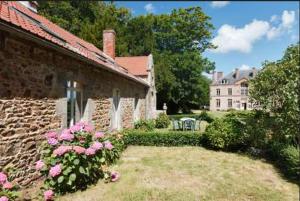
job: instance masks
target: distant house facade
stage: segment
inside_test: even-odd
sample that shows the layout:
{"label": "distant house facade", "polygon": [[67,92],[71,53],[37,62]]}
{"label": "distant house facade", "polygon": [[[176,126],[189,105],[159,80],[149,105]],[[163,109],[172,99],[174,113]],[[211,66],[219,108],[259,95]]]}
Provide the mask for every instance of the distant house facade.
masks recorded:
{"label": "distant house facade", "polygon": [[156,113],[156,95],[154,77],[153,59],[151,55],[143,57],[141,64],[136,61],[137,57],[127,58],[127,62],[122,62],[122,58],[115,58],[115,43],[116,33],[112,30],[103,31],[103,52],[93,45],[77,37],[51,22],[44,17],[37,14],[36,3],[28,2],[0,1],[0,156],[0,171],[7,167],[13,167],[17,170],[14,176],[20,184],[25,185],[29,183],[37,177],[34,164],[39,157],[39,145],[44,139],[44,134],[49,130],[59,131],[70,126],[79,121],[84,121],[93,125],[96,130],[108,132],[125,128],[132,128],[136,120],[154,118]]}
{"label": "distant house facade", "polygon": [[212,82],[210,86],[210,111],[224,111],[232,109],[239,110],[252,110],[255,105],[251,103],[248,96],[249,82],[250,79],[254,78],[258,71],[258,70],[254,68],[245,70],[241,70],[237,68],[234,71],[225,76],[224,77],[223,72],[213,72]]}

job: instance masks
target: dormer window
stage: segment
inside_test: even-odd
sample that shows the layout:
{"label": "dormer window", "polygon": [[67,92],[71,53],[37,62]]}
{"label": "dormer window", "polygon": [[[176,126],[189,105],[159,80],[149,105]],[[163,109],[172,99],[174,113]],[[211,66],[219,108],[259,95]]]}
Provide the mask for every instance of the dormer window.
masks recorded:
{"label": "dormer window", "polygon": [[227,84],[228,82],[228,80],[224,79],[220,82],[223,84]]}
{"label": "dormer window", "polygon": [[236,73],[234,73],[232,77],[235,79],[236,79]]}
{"label": "dormer window", "polygon": [[252,77],[253,77],[253,72],[249,73],[249,76]]}

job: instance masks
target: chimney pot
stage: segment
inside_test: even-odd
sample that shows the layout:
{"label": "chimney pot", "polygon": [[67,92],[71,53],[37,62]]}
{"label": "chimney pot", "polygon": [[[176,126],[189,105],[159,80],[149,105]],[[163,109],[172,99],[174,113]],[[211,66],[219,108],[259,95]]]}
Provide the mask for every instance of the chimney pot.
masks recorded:
{"label": "chimney pot", "polygon": [[103,52],[107,55],[111,57],[113,59],[115,59],[115,36],[116,34],[114,30],[104,30],[103,33]]}

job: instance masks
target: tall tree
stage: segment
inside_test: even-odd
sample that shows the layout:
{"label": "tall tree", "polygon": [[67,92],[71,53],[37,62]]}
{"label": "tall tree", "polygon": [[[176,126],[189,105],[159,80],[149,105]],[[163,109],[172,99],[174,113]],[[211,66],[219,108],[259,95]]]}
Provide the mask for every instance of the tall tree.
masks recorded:
{"label": "tall tree", "polygon": [[147,55],[153,53],[154,57],[156,76],[156,82],[158,94],[157,98],[160,109],[165,102],[169,105],[169,112],[175,113],[180,109],[187,113],[192,108],[208,104],[209,82],[206,78],[202,76],[202,72],[214,69],[214,64],[201,55],[207,49],[213,47],[210,41],[213,27],[208,16],[204,13],[200,7],[194,7],[183,9],[175,9],[169,14],[165,14],[157,15],[149,14],[142,16],[133,17],[129,9],[116,7],[113,3],[101,2],[85,2],[77,0],[72,0],[67,2],[54,1],[40,2],[40,12],[51,20],[80,37],[94,44],[102,50],[102,31],[105,29],[113,29],[117,32],[116,47],[116,55],[120,56],[139,55]]}
{"label": "tall tree", "polygon": [[299,43],[288,47],[282,59],[274,62],[265,62],[259,74],[251,82],[250,95],[253,100],[259,102],[262,108],[266,112],[270,112],[274,118],[278,127],[275,134],[279,137],[281,141],[289,139],[294,141],[298,136],[298,144],[300,144],[300,127],[299,118],[300,110],[299,106],[300,74],[300,66]]}

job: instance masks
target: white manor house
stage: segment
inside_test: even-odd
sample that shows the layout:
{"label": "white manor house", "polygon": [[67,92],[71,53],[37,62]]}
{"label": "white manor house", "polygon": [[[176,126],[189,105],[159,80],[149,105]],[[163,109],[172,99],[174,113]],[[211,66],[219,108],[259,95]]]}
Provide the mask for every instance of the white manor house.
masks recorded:
{"label": "white manor house", "polygon": [[223,72],[219,72],[213,71],[212,82],[210,86],[210,111],[225,111],[230,109],[243,110],[251,110],[254,106],[254,104],[250,102],[248,95],[248,81],[254,77],[257,73],[259,71],[255,68],[243,70],[236,68],[234,71],[223,77]]}

